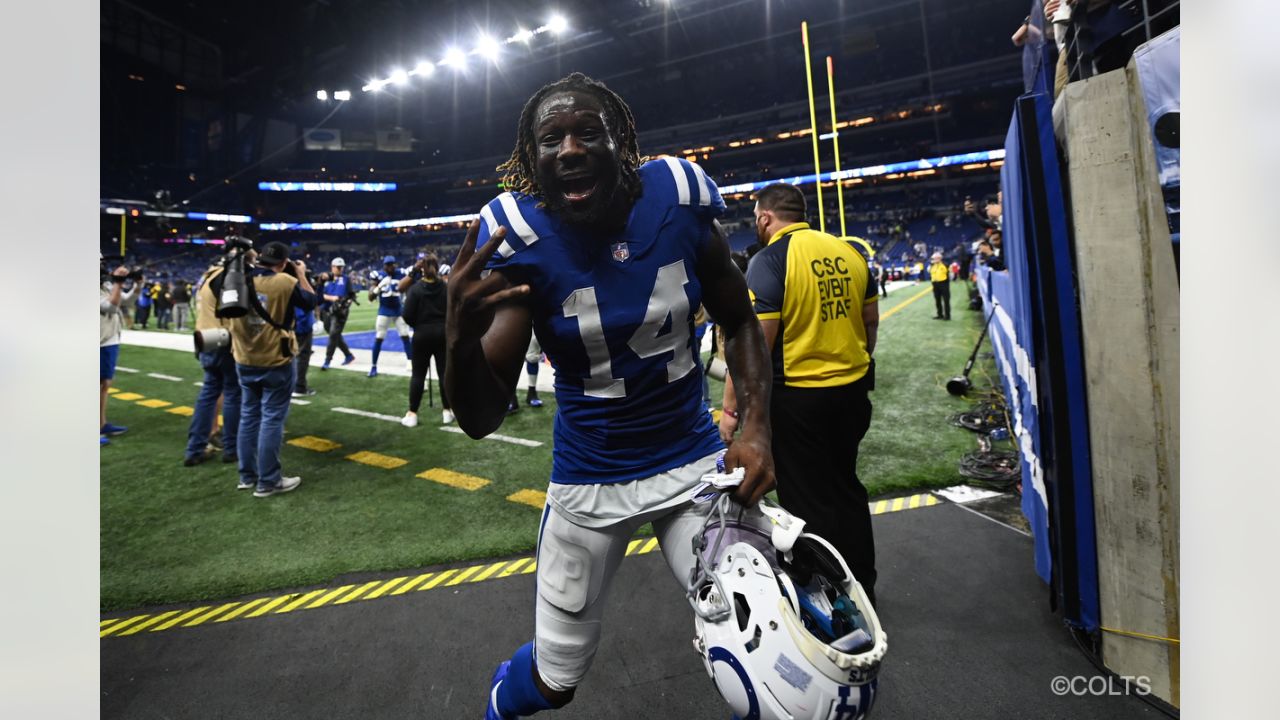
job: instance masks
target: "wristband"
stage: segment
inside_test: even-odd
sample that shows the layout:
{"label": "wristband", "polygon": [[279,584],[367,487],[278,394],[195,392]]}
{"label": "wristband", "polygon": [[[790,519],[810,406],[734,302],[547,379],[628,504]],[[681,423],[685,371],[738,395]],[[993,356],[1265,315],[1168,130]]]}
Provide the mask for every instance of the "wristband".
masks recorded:
{"label": "wristband", "polygon": [[740,416],[738,412],[730,409],[724,408],[722,410],[722,414],[726,415],[736,420],[739,419]]}

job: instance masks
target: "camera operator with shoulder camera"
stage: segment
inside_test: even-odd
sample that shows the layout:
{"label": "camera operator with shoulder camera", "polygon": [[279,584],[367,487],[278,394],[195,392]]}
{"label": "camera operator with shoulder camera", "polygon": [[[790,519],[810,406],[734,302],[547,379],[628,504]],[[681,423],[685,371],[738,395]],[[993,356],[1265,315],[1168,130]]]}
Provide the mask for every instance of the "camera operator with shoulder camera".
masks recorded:
{"label": "camera operator with shoulder camera", "polygon": [[[106,259],[100,257],[100,445],[109,444],[108,436],[119,435],[127,431],[127,427],[110,424],[106,419],[107,400],[118,357],[123,325],[122,302],[132,299],[138,293],[142,283],[141,271],[130,272],[125,266],[118,267],[109,274],[105,273]],[[133,288],[127,293],[123,293],[123,286],[128,279],[134,282]]]}
{"label": "camera operator with shoulder camera", "polygon": [[295,308],[313,309],[317,300],[314,291],[305,274],[288,257],[288,247],[279,241],[266,245],[256,259],[258,267],[244,273],[244,288],[232,286],[231,278],[222,286],[220,311],[226,316],[227,306],[247,300],[250,306],[246,313],[241,303],[231,326],[231,344],[238,371],[242,404],[237,443],[240,479],[238,489],[255,489],[254,496],[263,498],[295,489],[300,483],[300,477],[282,477],[280,458],[284,427],[295,379],[293,359],[297,353]]}
{"label": "camera operator with shoulder camera", "polygon": [[191,467],[211,458],[206,448],[216,425],[215,419],[219,397],[223,397],[222,412],[223,424],[222,461],[228,463],[237,461],[236,445],[241,405],[239,381],[235,362],[231,352],[231,319],[216,316],[217,300],[216,287],[221,287],[225,266],[225,258],[211,266],[203,275],[198,283],[195,319],[195,336],[197,356],[204,371],[204,378],[196,401],[188,435],[184,465]]}
{"label": "camera operator with shoulder camera", "polygon": [[320,310],[322,322],[328,334],[328,343],[322,370],[328,369],[336,350],[341,350],[344,355],[343,366],[352,363],[355,359],[342,334],[353,302],[359,304],[355,287],[348,277],[344,275],[346,261],[340,257],[332,259],[330,272],[324,278]]}

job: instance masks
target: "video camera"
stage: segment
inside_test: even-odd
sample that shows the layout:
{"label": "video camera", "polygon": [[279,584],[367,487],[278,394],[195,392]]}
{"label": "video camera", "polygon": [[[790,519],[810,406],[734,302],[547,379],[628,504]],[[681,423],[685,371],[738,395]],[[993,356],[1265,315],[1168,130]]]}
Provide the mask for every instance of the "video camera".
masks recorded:
{"label": "video camera", "polygon": [[138,282],[142,280],[143,274],[141,268],[132,268],[125,276],[117,276],[113,274],[110,268],[110,264],[122,263],[125,258],[121,255],[102,255],[100,261],[100,280],[103,282],[109,281],[114,282],[122,282],[129,281]]}
{"label": "video camera", "polygon": [[224,268],[217,294],[218,302],[215,315],[220,318],[238,318],[247,315],[251,309],[250,292],[248,287],[245,260],[246,256],[253,248],[252,240],[238,235],[230,234],[225,238],[226,252],[220,263]]}

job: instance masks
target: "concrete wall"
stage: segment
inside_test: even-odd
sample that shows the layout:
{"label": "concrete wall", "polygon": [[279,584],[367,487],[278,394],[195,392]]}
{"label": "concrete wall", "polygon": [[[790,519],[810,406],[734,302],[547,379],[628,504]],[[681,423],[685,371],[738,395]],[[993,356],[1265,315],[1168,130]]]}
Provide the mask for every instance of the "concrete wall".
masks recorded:
{"label": "concrete wall", "polygon": [[[1101,618],[1102,627],[1168,638],[1179,638],[1179,286],[1156,171],[1152,145],[1136,70],[1130,67],[1067,86],[1061,98],[1067,148],[1073,226],[1076,247],[1088,393],[1097,533]],[[1179,705],[1179,645],[1103,631],[1103,662],[1119,675],[1149,677],[1155,695]]]}

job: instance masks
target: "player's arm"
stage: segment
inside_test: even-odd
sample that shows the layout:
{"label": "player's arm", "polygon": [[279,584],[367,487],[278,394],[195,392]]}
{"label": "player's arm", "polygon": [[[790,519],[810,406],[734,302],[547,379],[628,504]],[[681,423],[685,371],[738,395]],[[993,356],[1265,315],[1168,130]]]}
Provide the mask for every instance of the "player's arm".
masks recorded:
{"label": "player's arm", "polygon": [[718,222],[712,222],[712,236],[704,245],[698,261],[697,273],[703,289],[703,301],[708,311],[722,327],[725,341],[725,356],[730,376],[735,379],[735,396],[743,430],[741,438],[730,447],[725,459],[726,468],[744,467],[747,475],[735,494],[735,498],[744,505],[753,505],[774,486],[775,480],[771,448],[771,432],[769,410],[772,370],[764,333],[750,302],[745,279],[732,260],[729,245]]}
{"label": "player's arm", "polygon": [[413,271],[407,273],[398,281],[397,288],[398,292],[403,293],[412,285],[419,270],[419,268],[416,264]]}
{"label": "player's arm", "polygon": [[528,307],[519,300],[529,293],[529,285],[514,285],[499,270],[480,276],[505,234],[505,228],[498,228],[483,248],[475,250],[480,225],[477,219],[472,223],[453,267],[447,289],[445,392],[452,398],[465,398],[465,402],[455,402],[453,408],[458,425],[472,438],[479,439],[496,430],[505,418],[508,399],[515,390],[524,356],[532,334],[532,316]]}
{"label": "player's arm", "polygon": [[869,283],[868,297],[864,299],[861,314],[865,330],[867,355],[873,355],[876,346],[879,322],[880,318],[878,297],[874,285]]}

